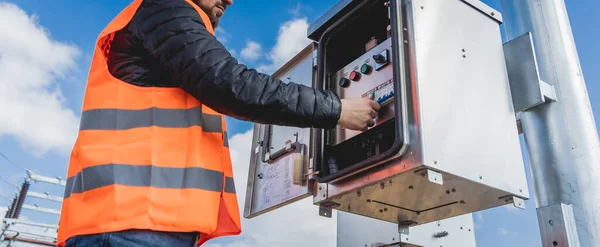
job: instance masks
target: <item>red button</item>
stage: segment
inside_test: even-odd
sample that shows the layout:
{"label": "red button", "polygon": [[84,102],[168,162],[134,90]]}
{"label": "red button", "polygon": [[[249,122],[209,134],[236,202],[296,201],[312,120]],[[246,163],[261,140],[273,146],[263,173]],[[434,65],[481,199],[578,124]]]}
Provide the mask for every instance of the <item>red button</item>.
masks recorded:
{"label": "red button", "polygon": [[350,73],[349,78],[353,81],[358,81],[360,78],[360,74],[355,71],[354,71]]}

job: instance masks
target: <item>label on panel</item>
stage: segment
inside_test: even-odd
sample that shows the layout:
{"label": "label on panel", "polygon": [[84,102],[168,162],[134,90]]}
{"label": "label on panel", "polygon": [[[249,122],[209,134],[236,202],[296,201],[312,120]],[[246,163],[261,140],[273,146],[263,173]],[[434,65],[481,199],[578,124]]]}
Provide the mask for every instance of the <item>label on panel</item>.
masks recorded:
{"label": "label on panel", "polygon": [[293,199],[297,195],[303,193],[303,188],[297,184],[293,183],[295,172],[303,172],[294,167],[302,167],[303,158],[301,153],[291,153],[282,157],[273,163],[269,164],[262,164],[262,173],[258,178],[265,181],[261,184],[260,189],[264,194],[257,208],[265,208],[270,207],[279,202]]}

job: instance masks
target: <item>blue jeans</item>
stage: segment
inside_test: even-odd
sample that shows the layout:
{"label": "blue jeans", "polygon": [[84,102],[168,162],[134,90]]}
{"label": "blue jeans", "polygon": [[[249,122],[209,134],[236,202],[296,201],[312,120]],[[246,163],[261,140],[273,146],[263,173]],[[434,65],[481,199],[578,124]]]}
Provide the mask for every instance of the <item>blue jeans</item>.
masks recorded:
{"label": "blue jeans", "polygon": [[114,232],[108,233],[76,236],[67,240],[65,247],[131,247],[194,247],[198,239],[199,233],[162,232],[145,230],[128,230],[126,231]]}

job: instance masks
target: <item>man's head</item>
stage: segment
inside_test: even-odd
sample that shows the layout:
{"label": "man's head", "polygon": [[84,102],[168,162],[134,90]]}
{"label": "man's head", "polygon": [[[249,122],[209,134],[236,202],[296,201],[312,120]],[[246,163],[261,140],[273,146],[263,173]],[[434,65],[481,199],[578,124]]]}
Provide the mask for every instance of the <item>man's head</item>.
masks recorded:
{"label": "man's head", "polygon": [[227,7],[233,4],[233,0],[192,0],[210,17],[213,28],[217,27],[219,23],[219,19],[224,13]]}

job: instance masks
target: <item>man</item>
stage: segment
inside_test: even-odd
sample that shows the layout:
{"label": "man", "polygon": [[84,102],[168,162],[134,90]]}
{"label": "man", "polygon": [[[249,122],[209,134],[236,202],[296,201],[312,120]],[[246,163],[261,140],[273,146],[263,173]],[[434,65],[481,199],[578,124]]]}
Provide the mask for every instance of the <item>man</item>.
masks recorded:
{"label": "man", "polygon": [[332,128],[338,125],[349,129],[362,130],[373,124],[380,106],[371,99],[340,99],[333,92],[314,89],[293,83],[287,84],[239,64],[214,37],[214,29],[232,0],[135,0],[111,21],[98,38],[85,92],[79,134],[71,155],[58,235],[58,246],[198,246],[213,238],[240,234],[241,227],[227,138],[227,133],[224,115],[258,123],[317,128]]}

